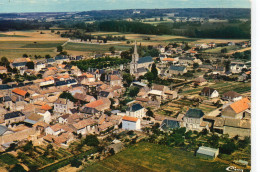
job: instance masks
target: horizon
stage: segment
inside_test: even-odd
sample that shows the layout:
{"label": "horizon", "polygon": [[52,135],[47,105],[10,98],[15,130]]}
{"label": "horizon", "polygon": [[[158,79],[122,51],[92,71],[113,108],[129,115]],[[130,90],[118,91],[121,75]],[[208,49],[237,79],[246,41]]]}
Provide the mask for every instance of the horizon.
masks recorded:
{"label": "horizon", "polygon": [[113,10],[119,10],[142,9],[168,9],[191,8],[236,8],[251,9],[251,2],[248,0],[207,0],[209,1],[201,0],[196,0],[196,3],[192,0],[173,0],[175,1],[169,0],[160,1],[152,0],[128,0],[126,3],[125,0],[73,0],[74,1],[68,0],[44,0],[40,1],[32,0],[1,0],[0,6],[1,8],[0,13],[19,13],[56,12],[77,12],[90,11]]}

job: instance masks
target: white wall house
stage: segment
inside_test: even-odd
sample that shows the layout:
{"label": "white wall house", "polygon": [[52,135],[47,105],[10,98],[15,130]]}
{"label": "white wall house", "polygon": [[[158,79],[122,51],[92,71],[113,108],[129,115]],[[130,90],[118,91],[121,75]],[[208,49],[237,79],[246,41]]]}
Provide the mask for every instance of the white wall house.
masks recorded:
{"label": "white wall house", "polygon": [[134,104],[130,106],[126,111],[126,116],[128,116],[136,118],[142,118],[146,116],[145,108],[144,108],[139,104]]}
{"label": "white wall house", "polygon": [[47,135],[48,134],[52,135],[57,136],[61,133],[65,131],[58,125],[60,124],[55,124],[55,125],[47,127],[45,130],[45,134]]}
{"label": "white wall house", "polygon": [[140,130],[141,128],[141,126],[140,119],[132,117],[126,116],[124,116],[122,120],[122,128],[126,130]]}
{"label": "white wall house", "polygon": [[51,122],[52,118],[51,117],[51,113],[48,111],[47,111],[43,113],[38,113],[38,114],[43,116],[43,118],[44,116],[43,121],[48,124]]}

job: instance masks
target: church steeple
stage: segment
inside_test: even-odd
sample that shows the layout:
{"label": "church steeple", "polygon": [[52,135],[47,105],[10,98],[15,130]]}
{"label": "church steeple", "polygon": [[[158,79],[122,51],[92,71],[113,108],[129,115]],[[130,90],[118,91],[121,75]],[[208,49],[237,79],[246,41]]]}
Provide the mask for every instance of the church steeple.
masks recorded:
{"label": "church steeple", "polygon": [[137,49],[137,44],[135,40],[134,53],[132,55],[132,60],[130,66],[130,74],[138,73],[137,72],[139,58],[139,55]]}
{"label": "church steeple", "polygon": [[137,48],[137,44],[135,40],[134,53],[134,54],[138,54]]}

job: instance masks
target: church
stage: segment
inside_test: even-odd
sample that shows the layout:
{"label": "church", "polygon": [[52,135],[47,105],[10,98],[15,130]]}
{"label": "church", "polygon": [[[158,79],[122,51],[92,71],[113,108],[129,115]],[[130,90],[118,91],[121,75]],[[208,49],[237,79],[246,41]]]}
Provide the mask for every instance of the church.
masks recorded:
{"label": "church", "polygon": [[130,74],[136,76],[134,77],[139,77],[147,73],[147,70],[151,68],[151,67],[154,62],[153,58],[149,56],[139,58],[139,55],[137,51],[137,46],[135,41],[134,53],[132,55],[132,60],[130,64]]}

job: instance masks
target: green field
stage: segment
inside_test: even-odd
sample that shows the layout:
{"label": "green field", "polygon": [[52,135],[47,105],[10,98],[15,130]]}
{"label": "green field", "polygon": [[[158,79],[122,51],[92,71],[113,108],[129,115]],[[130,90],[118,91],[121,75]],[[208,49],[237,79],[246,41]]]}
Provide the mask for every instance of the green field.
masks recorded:
{"label": "green field", "polygon": [[241,49],[241,47],[234,45],[232,46],[218,47],[217,48],[205,50],[205,52],[210,53],[221,53],[221,49],[226,48],[227,49],[227,53],[228,52]]}
{"label": "green field", "polygon": [[8,58],[17,58],[22,57],[23,54],[27,54],[32,56],[37,55],[45,56],[47,54],[54,56],[57,54],[56,49],[57,45],[61,45],[65,42],[59,41],[41,41],[37,42],[27,41],[1,41],[0,44],[0,56],[2,57],[4,56]]}
{"label": "green field", "polygon": [[26,37],[28,36],[18,35],[12,35],[0,34],[0,37]]}
{"label": "green field", "polygon": [[131,46],[125,45],[104,45],[90,44],[76,43],[72,43],[70,42],[66,44],[64,48],[66,50],[75,51],[79,51],[96,52],[108,52],[110,47],[115,47],[116,51],[120,51],[129,50],[130,47],[131,49]]}
{"label": "green field", "polygon": [[138,172],[167,171],[171,171],[192,172],[218,172],[225,171],[225,169],[228,165],[215,161],[208,161],[200,159],[194,156],[194,153],[181,150],[177,148],[173,148],[161,145],[154,144],[150,143],[142,142],[130,147],[125,150],[102,161],[96,163],[82,170],[82,171],[97,172],[109,172],[116,171],[133,172],[131,171]]}

